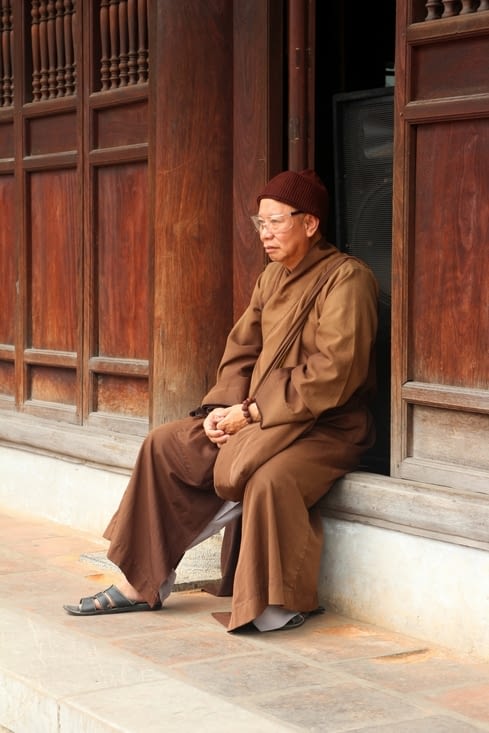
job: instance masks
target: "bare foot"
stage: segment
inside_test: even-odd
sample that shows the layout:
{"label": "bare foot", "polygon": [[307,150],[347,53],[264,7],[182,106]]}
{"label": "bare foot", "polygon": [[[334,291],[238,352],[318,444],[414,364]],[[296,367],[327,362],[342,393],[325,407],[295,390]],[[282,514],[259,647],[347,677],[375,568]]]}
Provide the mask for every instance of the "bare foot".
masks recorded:
{"label": "bare foot", "polygon": [[130,600],[139,602],[144,600],[140,593],[130,584],[124,576],[117,582],[117,586],[120,592],[124,595]]}

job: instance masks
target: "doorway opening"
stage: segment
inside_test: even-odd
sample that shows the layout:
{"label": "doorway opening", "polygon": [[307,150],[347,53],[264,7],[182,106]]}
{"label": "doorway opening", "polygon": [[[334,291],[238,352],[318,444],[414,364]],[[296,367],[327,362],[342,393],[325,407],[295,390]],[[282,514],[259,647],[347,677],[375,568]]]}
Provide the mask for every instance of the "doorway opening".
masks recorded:
{"label": "doorway opening", "polygon": [[327,234],[329,240],[339,248],[363,259],[372,267],[380,288],[377,348],[377,370],[378,390],[373,409],[377,432],[377,442],[364,458],[361,469],[388,475],[390,471],[390,443],[391,297],[392,199],[393,93],[395,81],[395,4],[390,0],[382,0],[375,4],[360,3],[353,9],[345,3],[316,3],[315,150],[315,167],[330,191],[330,212]]}

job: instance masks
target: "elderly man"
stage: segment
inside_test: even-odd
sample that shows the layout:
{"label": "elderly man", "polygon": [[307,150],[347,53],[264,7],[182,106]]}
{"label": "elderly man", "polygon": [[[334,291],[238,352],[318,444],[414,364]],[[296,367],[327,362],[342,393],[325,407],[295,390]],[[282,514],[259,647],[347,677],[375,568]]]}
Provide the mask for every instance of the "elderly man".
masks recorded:
{"label": "elderly man", "polygon": [[374,348],[377,324],[377,285],[371,270],[363,263],[338,251],[320,234],[328,213],[328,192],[314,171],[284,171],[270,180],[257,197],[258,213],[251,217],[270,261],[258,279],[248,307],[229,333],[215,384],[191,416],[155,428],[145,439],[122,502],[103,535],[111,541],[108,556],[122,571],[124,581],[64,609],[79,616],[158,609],[171,591],[177,567],[185,551],[241,514],[242,528],[232,587],[232,608],[228,631],[253,623],[261,631],[298,627],[318,606],[317,585],[323,536],[318,502],[340,476],[355,468],[375,437],[368,405],[374,386]]}

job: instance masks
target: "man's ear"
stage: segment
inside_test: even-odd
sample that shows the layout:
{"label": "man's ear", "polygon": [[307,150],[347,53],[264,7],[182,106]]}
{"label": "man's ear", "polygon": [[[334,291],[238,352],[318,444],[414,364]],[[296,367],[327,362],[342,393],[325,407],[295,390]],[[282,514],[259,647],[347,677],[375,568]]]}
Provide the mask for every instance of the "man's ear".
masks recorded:
{"label": "man's ear", "polygon": [[304,223],[306,228],[306,232],[308,237],[314,236],[314,235],[318,230],[320,222],[319,218],[311,214],[306,214],[304,217]]}

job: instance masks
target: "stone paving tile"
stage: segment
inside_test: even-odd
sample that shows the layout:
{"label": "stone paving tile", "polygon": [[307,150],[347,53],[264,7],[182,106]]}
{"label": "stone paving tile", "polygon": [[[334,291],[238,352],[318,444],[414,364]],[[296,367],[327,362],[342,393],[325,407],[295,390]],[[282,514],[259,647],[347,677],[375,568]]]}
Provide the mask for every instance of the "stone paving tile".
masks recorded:
{"label": "stone paving tile", "polygon": [[[65,615],[61,605],[65,603],[77,603],[80,597],[80,579],[75,575],[66,573],[57,568],[41,566],[41,568],[27,572],[13,573],[6,575],[0,575],[0,594],[4,597],[6,605],[14,604],[18,607],[28,610],[34,610],[47,615],[60,612]],[[109,577],[99,576],[95,589],[91,583],[92,592],[101,589],[113,581]]]}
{"label": "stone paving tile", "polygon": [[397,731],[399,722],[413,720],[420,717],[421,708],[396,696],[351,682],[335,683],[334,678],[320,685],[311,684],[297,694],[291,693],[276,695],[272,698],[268,693],[262,702],[254,700],[254,705],[286,722],[295,724],[305,730],[329,733],[340,733],[353,730],[362,730],[362,726],[375,724],[388,726],[385,730]]}
{"label": "stone paving tile", "polygon": [[154,634],[140,635],[134,635],[116,641],[115,645],[159,665],[164,665],[166,669],[191,662],[208,661],[214,670],[214,660],[246,653],[254,653],[255,649],[251,644],[247,644],[243,639],[231,635],[222,630],[211,631],[207,628],[195,628],[190,634],[188,629],[176,627],[169,633],[162,633],[156,640]]}
{"label": "stone paving tile", "polygon": [[308,664],[299,658],[294,658],[281,653],[280,649],[275,653],[269,649],[257,649],[251,653],[242,653],[233,657],[217,658],[213,660],[211,673],[207,663],[198,663],[188,664],[173,668],[172,673],[187,683],[228,699],[259,695],[266,690],[268,696],[275,692],[288,690],[292,697],[297,690],[303,690],[320,684],[327,685],[337,684],[345,679],[341,672],[319,668]]}
{"label": "stone paving tile", "polygon": [[384,725],[376,725],[352,729],[349,733],[393,733],[393,729],[397,733],[480,733],[482,729],[464,721],[442,716],[427,716],[427,717],[405,721],[397,722],[394,729],[391,723]]}
{"label": "stone paving tile", "polygon": [[469,685],[453,690],[446,691],[437,695],[425,695],[425,697],[441,706],[457,712],[477,722],[481,722],[487,724],[489,730],[489,683],[481,685]]}
{"label": "stone paving tile", "polygon": [[308,637],[306,645],[299,635],[291,639],[289,648],[308,657],[312,661],[325,662],[350,659],[378,657],[387,654],[395,654],[418,650],[423,646],[422,642],[374,628],[355,624],[351,622],[339,625],[329,625],[325,626],[322,622],[324,617],[328,617],[327,613],[319,617],[312,618],[307,622],[310,627],[311,638]]}
{"label": "stone paving tile", "polygon": [[43,563],[39,562],[33,557],[29,557],[22,553],[12,548],[0,546],[0,576],[4,576],[15,573],[23,573],[37,569],[41,569],[45,566]]}
{"label": "stone paving tile", "polygon": [[[61,701],[59,718],[60,729],[69,733],[135,733],[212,733],[282,733],[289,730],[297,733],[298,729],[275,720],[266,715],[212,696],[201,690],[189,689],[177,680],[169,679],[163,682],[148,682],[125,688],[112,688],[102,692],[92,693]],[[54,733],[52,729],[45,733]]]}
{"label": "stone paving tile", "polygon": [[398,654],[388,655],[371,659],[340,662],[338,666],[344,671],[365,680],[399,692],[420,693],[452,687],[466,687],[472,683],[489,683],[489,664],[475,660],[465,656],[456,657],[447,651],[426,648],[411,654]]}
{"label": "stone paving tile", "polygon": [[0,669],[8,669],[13,678],[24,679],[37,691],[45,693],[45,697],[54,699],[86,692],[136,684],[149,681],[166,679],[165,670],[148,663],[135,664],[135,658],[99,640],[92,640],[68,633],[54,624],[48,624],[42,619],[26,614],[20,620],[17,612],[0,608],[1,643],[0,648]]}
{"label": "stone paving tile", "polygon": [[172,634],[183,627],[179,618],[170,618],[164,609],[152,612],[106,615],[85,618],[69,615],[59,605],[63,627],[69,628],[72,632],[92,638],[100,638],[124,646],[124,640],[143,635],[151,635],[154,644],[162,637],[167,634]]}

